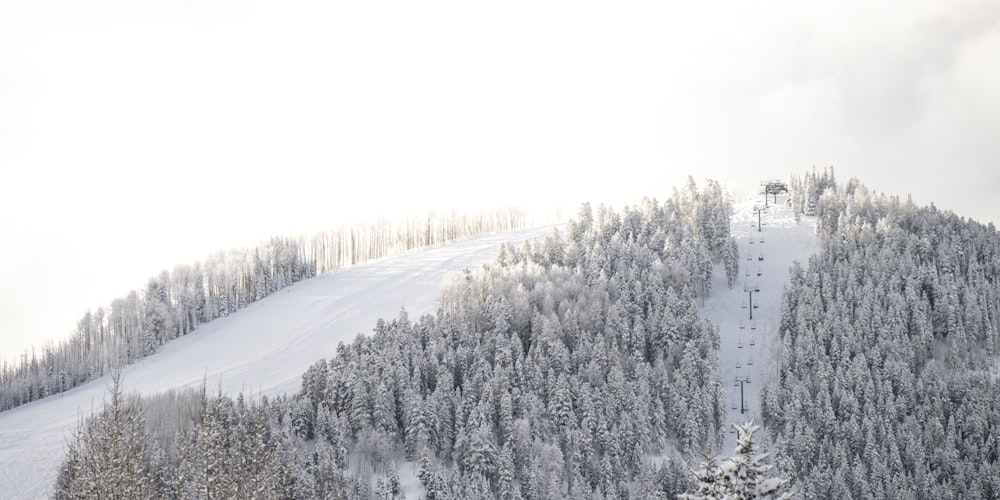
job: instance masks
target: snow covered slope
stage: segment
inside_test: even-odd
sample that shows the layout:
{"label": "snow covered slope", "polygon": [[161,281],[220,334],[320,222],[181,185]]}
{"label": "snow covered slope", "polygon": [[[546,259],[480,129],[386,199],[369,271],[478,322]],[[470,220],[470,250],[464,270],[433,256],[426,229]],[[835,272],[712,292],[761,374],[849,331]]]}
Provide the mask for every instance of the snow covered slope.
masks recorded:
{"label": "snow covered slope", "polygon": [[[730,290],[727,286],[724,269],[716,269],[712,295],[705,301],[702,312],[719,327],[721,344],[719,355],[721,378],[727,392],[728,422],[725,426],[726,435],[721,452],[726,457],[736,447],[736,438],[731,423],[741,423],[752,418],[759,423],[760,393],[762,375],[773,372],[776,366],[775,356],[781,310],[781,298],[785,285],[789,279],[789,268],[796,259],[805,267],[810,256],[819,251],[819,242],[814,232],[816,218],[803,216],[799,224],[794,223],[791,209],[784,205],[784,198],[779,196],[777,205],[772,203],[760,216],[760,232],[757,226],[758,219],[754,212],[754,205],[764,206],[763,198],[736,204],[731,222],[731,230],[739,245],[741,254],[739,282]],[[744,378],[742,407],[747,411],[741,414],[740,388],[737,377]],[[744,282],[749,288],[760,289],[752,294],[753,309],[750,304],[750,294],[744,291]]]}
{"label": "snow covered slope", "polygon": [[[219,387],[231,396],[241,391],[270,394],[299,391],[300,375],[319,358],[333,356],[338,342],[350,342],[357,334],[370,332],[378,318],[393,318],[405,307],[412,317],[434,310],[442,281],[447,273],[475,267],[493,260],[501,243],[535,239],[551,233],[552,226],[466,240],[329,273],[299,283],[263,299],[230,316],[203,325],[190,334],[161,347],[158,352],[123,371],[124,390],[149,394],[186,386],[197,386],[206,380],[212,392]],[[110,380],[106,376],[66,392],[0,413],[0,499],[44,498],[50,495],[66,442],[81,416],[100,406]]]}

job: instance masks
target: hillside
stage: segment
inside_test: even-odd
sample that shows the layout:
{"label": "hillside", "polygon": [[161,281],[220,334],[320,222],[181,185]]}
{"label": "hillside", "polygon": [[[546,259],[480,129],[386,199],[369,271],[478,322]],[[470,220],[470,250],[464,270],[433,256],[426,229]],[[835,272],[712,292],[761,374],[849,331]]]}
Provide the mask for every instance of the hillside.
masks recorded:
{"label": "hillside", "polygon": [[[152,403],[152,427],[134,403],[100,404],[106,387],[94,384],[0,415],[0,457],[10,464],[0,478],[27,495],[49,492],[62,442],[80,414],[99,409],[59,470],[58,492],[97,495],[110,485],[140,484],[129,496],[322,498],[334,492],[347,498],[668,498],[695,490],[700,495],[759,493],[845,498],[995,498],[999,490],[998,390],[1000,238],[993,226],[870,192],[854,178],[844,187],[827,170],[791,180],[792,192],[763,208],[762,198],[733,205],[712,180],[701,191],[691,182],[663,203],[647,199],[622,211],[584,206],[564,230],[540,229],[450,245],[310,279],[194,332],[126,371],[124,388],[148,395],[207,382],[208,390]],[[134,447],[136,469],[108,467],[99,453]],[[755,426],[741,424],[753,418],[764,430],[751,442]],[[466,269],[442,283],[447,269]],[[697,466],[699,455],[716,457]]]}
{"label": "hillside", "polygon": [[[230,395],[239,392],[274,394],[297,391],[304,371],[319,357],[332,355],[338,343],[351,341],[358,333],[370,333],[378,318],[395,316],[404,307],[416,315],[434,310],[438,290],[447,273],[475,267],[494,259],[501,244],[538,238],[553,231],[548,227],[470,239],[317,276],[283,290],[228,316],[200,326],[197,330],[161,347],[158,352],[123,370],[124,390],[148,394],[206,383]],[[0,413],[0,490],[5,498],[40,498],[50,495],[65,445],[80,416],[100,407],[110,381],[106,376],[66,392]]]}
{"label": "hillside", "polygon": [[[188,393],[176,404],[145,406],[156,427],[118,396],[87,424],[80,440],[73,439],[65,465],[61,466],[57,491],[65,495],[101,495],[103,491],[129,491],[127,496],[313,498],[336,492],[349,498],[394,498],[424,494],[428,498],[539,498],[676,495],[689,489],[686,455],[719,448],[726,411],[717,358],[718,330],[698,313],[696,299],[713,292],[713,260],[723,263],[728,282],[737,280],[739,258],[730,231],[731,204],[714,180],[700,189],[691,181],[664,202],[648,199],[619,211],[582,205],[576,221],[532,244],[501,246],[492,264],[458,275],[440,288],[437,312],[414,319],[408,312],[378,320],[370,335],[358,336],[327,358],[322,356],[303,374],[300,392],[272,398],[225,394]],[[129,468],[107,467],[127,452]]]}

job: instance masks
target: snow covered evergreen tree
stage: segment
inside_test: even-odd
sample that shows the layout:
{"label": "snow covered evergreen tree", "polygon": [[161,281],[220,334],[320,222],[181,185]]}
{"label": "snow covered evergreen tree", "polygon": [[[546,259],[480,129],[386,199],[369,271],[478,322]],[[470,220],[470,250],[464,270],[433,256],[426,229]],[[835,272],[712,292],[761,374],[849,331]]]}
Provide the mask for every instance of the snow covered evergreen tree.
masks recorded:
{"label": "snow covered evergreen tree", "polygon": [[69,443],[66,460],[60,469],[54,497],[60,499],[75,499],[111,497],[125,499],[146,499],[156,494],[149,488],[154,482],[143,414],[135,398],[130,398],[122,392],[120,375],[114,374],[109,394],[110,400],[104,402],[101,415],[91,417],[82,422],[74,437]]}
{"label": "snow covered evergreen tree", "polygon": [[766,462],[768,453],[758,453],[754,447],[753,434],[760,428],[751,421],[740,425],[734,425],[737,435],[738,443],[733,455],[717,464],[714,457],[707,457],[694,472],[696,487],[696,493],[680,495],[688,500],[713,500],[717,499],[736,500],[767,499],[786,500],[792,498],[792,492],[784,491],[790,480],[767,476],[774,466]]}

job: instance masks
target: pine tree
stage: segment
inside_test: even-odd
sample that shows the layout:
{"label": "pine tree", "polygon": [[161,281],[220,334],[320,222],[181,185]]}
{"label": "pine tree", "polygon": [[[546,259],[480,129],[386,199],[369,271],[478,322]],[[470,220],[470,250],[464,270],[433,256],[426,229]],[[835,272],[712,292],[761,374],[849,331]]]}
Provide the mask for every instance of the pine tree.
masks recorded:
{"label": "pine tree", "polygon": [[760,428],[751,421],[740,425],[734,425],[738,436],[738,443],[733,456],[716,465],[714,457],[706,457],[694,474],[697,490],[694,494],[685,494],[680,497],[691,500],[728,499],[736,500],[765,499],[786,500],[792,498],[792,492],[781,492],[790,480],[766,476],[775,466],[765,463],[768,453],[757,453],[754,448],[753,435]]}
{"label": "pine tree", "polygon": [[143,413],[137,402],[128,400],[122,391],[120,374],[115,374],[112,378],[109,401],[105,401],[101,414],[92,416],[82,423],[69,447],[69,453],[60,470],[55,498],[105,498],[138,499],[148,498],[154,493],[148,489],[152,481],[151,461]]}
{"label": "pine tree", "polygon": [[498,472],[497,474],[498,478],[497,483],[498,483],[499,497],[502,500],[510,500],[517,490],[514,485],[515,473],[514,454],[511,446],[508,442],[502,449],[499,456]]}

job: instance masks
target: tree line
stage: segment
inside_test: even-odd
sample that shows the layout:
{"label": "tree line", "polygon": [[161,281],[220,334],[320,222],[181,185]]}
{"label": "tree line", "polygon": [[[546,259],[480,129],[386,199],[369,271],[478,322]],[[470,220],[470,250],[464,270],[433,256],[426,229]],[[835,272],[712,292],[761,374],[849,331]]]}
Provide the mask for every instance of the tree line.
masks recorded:
{"label": "tree line", "polygon": [[160,345],[191,332],[199,325],[230,314],[285,287],[323,272],[366,261],[400,254],[413,249],[489,232],[508,231],[526,226],[529,221],[521,210],[509,208],[469,215],[454,212],[393,223],[385,220],[370,224],[352,224],[333,230],[295,237],[273,237],[254,246],[215,252],[203,261],[179,265],[150,278],[144,287],[112,301],[110,305],[86,312],[68,338],[22,354],[17,362],[0,365],[0,411],[62,392],[154,353]]}

